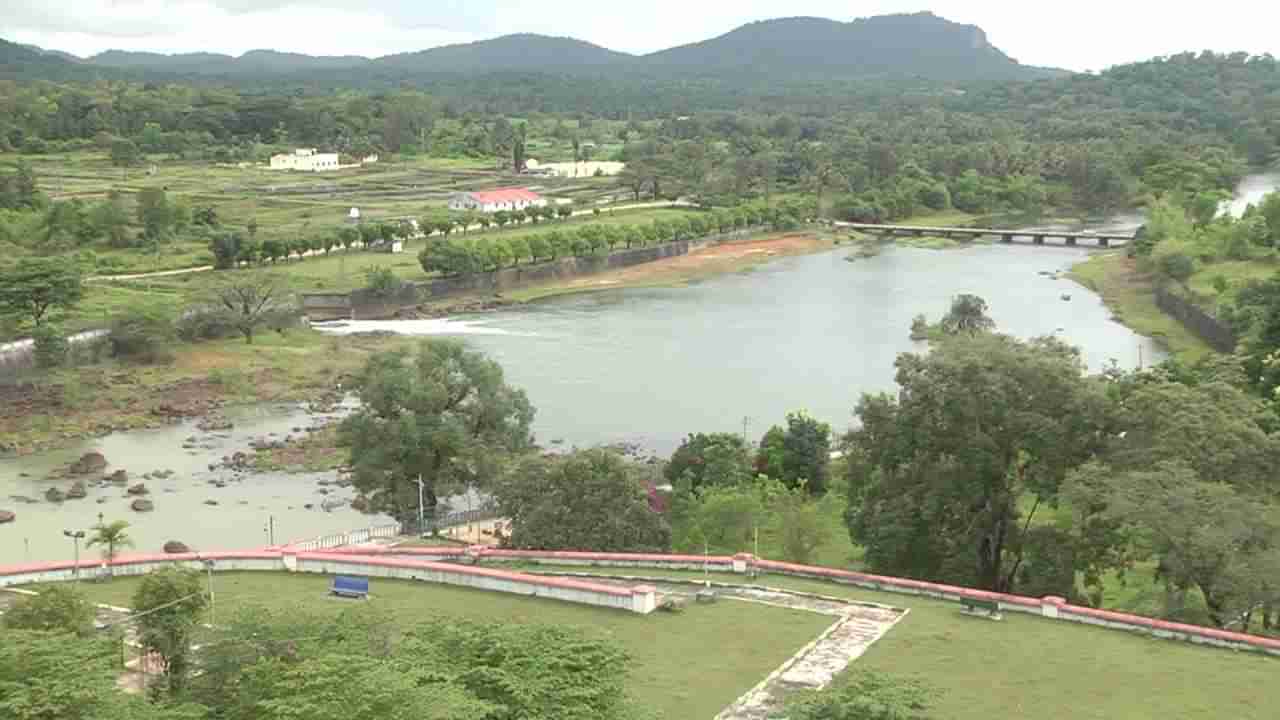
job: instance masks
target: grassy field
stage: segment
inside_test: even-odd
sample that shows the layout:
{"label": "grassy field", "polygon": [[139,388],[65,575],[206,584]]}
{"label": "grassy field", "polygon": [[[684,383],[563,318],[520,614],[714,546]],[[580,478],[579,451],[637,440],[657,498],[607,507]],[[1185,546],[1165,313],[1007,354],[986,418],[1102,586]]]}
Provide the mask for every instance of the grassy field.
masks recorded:
{"label": "grassy field", "polygon": [[[112,166],[106,152],[79,152],[25,157],[37,174],[41,190],[55,199],[100,200],[113,190],[122,193],[128,212],[133,213],[132,197],[144,188],[164,187],[171,200],[184,199],[191,207],[214,206],[225,229],[245,231],[251,219],[258,224],[258,238],[289,238],[332,230],[345,223],[349,209],[358,206],[366,222],[415,217],[443,209],[452,192],[487,189],[507,185],[529,186],[550,198],[589,203],[626,199],[629,195],[612,178],[534,179],[511,174],[505,163],[497,159],[461,159],[414,157],[388,158],[378,164],[331,173],[293,173],[269,170],[264,164],[235,165],[168,159],[152,159],[145,166],[126,170]],[[122,273],[184,268],[207,264],[211,259],[204,240],[188,235],[162,250],[158,259],[153,251],[111,249],[101,246],[93,247],[97,273]]]}
{"label": "grassy field", "polygon": [[1212,353],[1212,349],[1176,319],[1164,313],[1156,306],[1153,291],[1152,278],[1141,273],[1132,260],[1126,258],[1123,252],[1094,253],[1089,259],[1074,266],[1068,276],[1099,294],[1118,321],[1140,333],[1157,339],[1175,355],[1184,360],[1193,362]]}
{"label": "grassy field", "polygon": [[[377,608],[394,613],[406,626],[449,616],[519,623],[534,623],[573,626],[609,637],[630,653],[632,660],[629,688],[641,702],[662,712],[664,718],[711,718],[831,624],[831,617],[750,603],[729,601],[690,605],[685,613],[641,616],[618,610],[586,607],[553,600],[528,598],[478,590],[373,578],[371,588]],[[350,602],[333,599],[327,594],[328,577],[254,573],[216,575],[214,579],[218,617],[225,618],[243,606],[297,607],[316,613],[336,613],[351,606]],[[140,579],[120,578],[101,585],[84,585],[84,590],[96,601],[127,607]]]}
{"label": "grassy field", "polygon": [[[766,575],[758,580],[759,584],[909,608],[911,613],[851,667],[855,670],[867,669],[921,678],[939,692],[933,716],[949,720],[1032,719],[1067,718],[1087,720],[1217,720],[1265,720],[1273,717],[1280,700],[1280,686],[1272,681],[1280,669],[1280,659],[1203,647],[1008,612],[1001,623],[961,615],[955,603],[892,593],[879,593],[824,582]],[[701,580],[702,573],[633,571],[648,576]],[[710,579],[733,583],[742,582],[742,576],[714,576]]]}

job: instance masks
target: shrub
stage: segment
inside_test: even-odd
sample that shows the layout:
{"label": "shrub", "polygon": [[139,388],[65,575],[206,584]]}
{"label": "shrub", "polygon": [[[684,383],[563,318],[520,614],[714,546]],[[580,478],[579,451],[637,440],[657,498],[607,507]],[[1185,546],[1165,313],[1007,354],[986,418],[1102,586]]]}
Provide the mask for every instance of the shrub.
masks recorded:
{"label": "shrub", "polygon": [[110,339],[112,355],[118,358],[123,358],[142,363],[152,364],[172,362],[174,356],[172,346],[177,340],[177,331],[171,318],[166,314],[157,310],[140,308],[128,312],[113,323]]}
{"label": "shrub", "polygon": [[397,294],[405,284],[390,268],[371,266],[365,269],[366,283],[366,289],[375,296],[381,298],[386,298]]}
{"label": "shrub", "polygon": [[34,345],[34,354],[36,365],[42,368],[51,368],[60,366],[66,363],[69,351],[69,344],[63,332],[59,327],[52,325],[44,325],[37,328],[32,334]]}
{"label": "shrub", "polygon": [[1188,255],[1178,252],[1161,255],[1158,261],[1157,267],[1161,273],[1176,280],[1183,281],[1190,277],[1195,271],[1195,261]]}

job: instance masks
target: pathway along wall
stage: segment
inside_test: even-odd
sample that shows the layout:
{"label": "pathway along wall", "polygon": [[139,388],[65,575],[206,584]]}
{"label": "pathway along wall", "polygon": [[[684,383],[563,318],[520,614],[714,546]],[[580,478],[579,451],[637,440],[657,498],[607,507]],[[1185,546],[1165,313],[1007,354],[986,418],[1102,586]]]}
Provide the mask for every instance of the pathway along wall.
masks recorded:
{"label": "pathway along wall", "polygon": [[[345,573],[455,585],[555,599],[646,614],[656,609],[657,591],[647,584],[630,587],[594,582],[587,578],[560,578],[475,566],[482,563],[522,563],[553,566],[587,566],[673,570],[706,570],[754,577],[759,573],[791,576],[856,586],[875,591],[907,594],[954,601],[967,597],[998,601],[1004,610],[1042,616],[1050,620],[1074,622],[1197,644],[1257,652],[1280,657],[1280,639],[1256,636],[1073,605],[1058,597],[1034,598],[822,567],[763,560],[748,554],[717,556],[504,550],[477,546],[408,548],[358,547],[331,550],[321,553],[296,552],[286,547],[253,552],[199,553],[121,557],[111,564],[115,575],[139,575],[170,564],[203,570],[202,560],[215,560],[215,571],[282,571],[324,574]],[[74,580],[74,563],[62,562],[0,566],[0,587]],[[82,575],[100,570],[100,566],[81,565]]]}

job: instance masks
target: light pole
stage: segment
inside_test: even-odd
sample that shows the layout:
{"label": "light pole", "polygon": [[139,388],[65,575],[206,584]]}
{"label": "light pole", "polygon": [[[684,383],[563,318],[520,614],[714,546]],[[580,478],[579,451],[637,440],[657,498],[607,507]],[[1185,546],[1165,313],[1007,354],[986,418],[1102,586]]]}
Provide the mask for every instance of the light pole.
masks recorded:
{"label": "light pole", "polygon": [[80,539],[85,537],[86,533],[82,530],[73,531],[67,530],[63,531],[64,536],[73,539],[75,551],[74,577],[77,582],[79,581],[79,543]]}
{"label": "light pole", "polygon": [[425,535],[425,523],[424,500],[424,482],[421,474],[419,474],[416,480],[419,491],[419,498],[418,517],[419,521],[418,530],[419,537]]}
{"label": "light pole", "polygon": [[208,584],[208,590],[210,605],[210,626],[216,626],[216,607],[213,580],[213,569],[215,565],[215,561],[211,559],[203,559],[202,562],[207,572]]}

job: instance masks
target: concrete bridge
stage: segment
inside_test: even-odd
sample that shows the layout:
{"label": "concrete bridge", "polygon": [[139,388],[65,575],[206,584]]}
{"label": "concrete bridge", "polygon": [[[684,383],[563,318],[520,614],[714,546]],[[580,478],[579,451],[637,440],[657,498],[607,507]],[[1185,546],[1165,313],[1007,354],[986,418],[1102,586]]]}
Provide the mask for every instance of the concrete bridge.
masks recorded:
{"label": "concrete bridge", "polygon": [[1126,244],[1134,239],[1133,234],[1105,232],[1024,229],[1018,230],[981,228],[937,227],[837,222],[833,224],[838,227],[887,235],[904,235],[954,237],[973,239],[983,236],[996,236],[1006,243],[1012,243],[1015,238],[1030,238],[1034,245],[1044,245],[1046,238],[1062,238],[1067,246],[1078,246],[1083,241],[1087,244],[1099,247],[1112,247]]}

